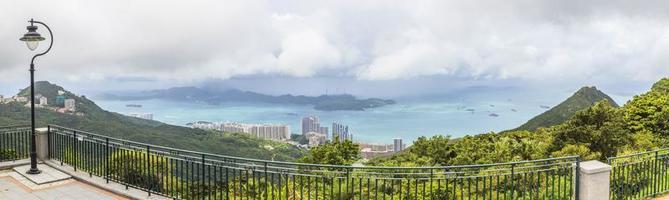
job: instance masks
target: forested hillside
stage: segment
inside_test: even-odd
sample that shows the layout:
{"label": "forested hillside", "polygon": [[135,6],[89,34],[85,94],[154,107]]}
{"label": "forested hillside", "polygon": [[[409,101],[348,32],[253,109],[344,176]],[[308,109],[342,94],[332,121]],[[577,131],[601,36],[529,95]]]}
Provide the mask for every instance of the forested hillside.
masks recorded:
{"label": "forested hillside", "polygon": [[390,157],[373,159],[367,164],[372,165],[397,166],[454,165],[479,164],[515,161],[574,155],[580,155],[584,160],[595,159],[604,160],[608,157],[623,155],[665,147],[669,137],[669,85],[669,79],[665,78],[654,84],[651,90],[645,93],[634,97],[622,107],[618,107],[610,101],[602,100],[590,107],[578,111],[564,122],[557,125],[539,128],[534,131],[521,130],[498,133],[489,133],[465,137],[454,140],[447,136],[422,137],[415,141],[411,147],[404,151]]}
{"label": "forested hillside", "polygon": [[605,100],[609,102],[611,106],[618,107],[614,100],[604,93],[595,87],[582,87],[570,97],[556,106],[541,114],[531,119],[527,122],[514,130],[524,130],[533,131],[541,127],[547,127],[559,124],[564,122],[572,116],[578,111],[591,107],[596,103]]}
{"label": "forested hillside", "polygon": [[[54,102],[59,89],[65,91],[64,97],[75,99],[77,112],[83,113],[83,116],[56,112],[48,109],[38,108],[36,113],[38,126],[43,127],[49,124],[55,124],[118,138],[183,149],[207,152],[216,154],[247,157],[251,158],[285,160],[290,161],[302,157],[305,152],[291,145],[261,139],[251,138],[243,134],[226,134],[170,125],[155,121],[125,116],[120,114],[106,111],[97,106],[94,102],[83,96],[78,96],[71,92],[65,90],[61,87],[47,82],[36,82],[36,94],[41,94],[48,98],[48,102]],[[22,103],[0,104],[0,125],[23,124],[29,124],[29,108]],[[29,94],[29,89],[25,89],[18,94],[26,96]],[[265,148],[269,145],[273,148]]]}

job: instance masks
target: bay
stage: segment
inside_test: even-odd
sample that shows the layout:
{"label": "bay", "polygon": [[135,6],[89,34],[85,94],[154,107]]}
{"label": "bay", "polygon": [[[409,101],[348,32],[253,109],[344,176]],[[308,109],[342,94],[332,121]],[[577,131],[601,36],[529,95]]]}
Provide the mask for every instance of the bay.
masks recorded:
{"label": "bay", "polygon": [[[370,143],[382,143],[391,144],[393,138],[402,138],[406,144],[421,136],[446,135],[457,137],[494,131],[501,131],[514,128],[546,110],[539,106],[544,105],[553,106],[568,96],[570,93],[550,94],[536,94],[529,97],[520,93],[511,93],[500,91],[488,91],[446,96],[397,99],[397,104],[361,111],[318,111],[307,105],[295,105],[260,103],[225,102],[217,105],[195,102],[180,102],[156,99],[135,101],[95,100],[98,105],[107,110],[123,114],[138,113],[152,113],[155,120],[174,125],[184,126],[188,123],[196,121],[207,121],[211,122],[224,121],[247,123],[284,124],[289,125],[293,134],[301,134],[301,118],[305,116],[314,115],[319,117],[322,125],[330,127],[333,121],[348,125],[355,141]],[[140,104],[142,108],[127,107],[126,104]]]}

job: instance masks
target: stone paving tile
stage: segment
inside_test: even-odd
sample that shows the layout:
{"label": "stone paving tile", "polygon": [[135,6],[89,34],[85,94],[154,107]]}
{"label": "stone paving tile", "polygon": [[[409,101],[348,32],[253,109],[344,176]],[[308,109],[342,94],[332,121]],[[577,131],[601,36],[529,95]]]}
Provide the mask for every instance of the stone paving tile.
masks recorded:
{"label": "stone paving tile", "polygon": [[[16,179],[15,177],[22,177],[15,172],[9,171],[0,172],[0,199],[5,200],[87,200],[91,199],[96,200],[124,200],[124,198],[93,187],[71,179],[64,181],[49,184],[49,187],[41,187],[38,189],[33,189],[25,185],[23,185],[21,181]],[[16,174],[19,176],[10,176],[11,172]]]}
{"label": "stone paving tile", "polygon": [[26,173],[30,169],[30,165],[19,166],[14,168],[14,171],[20,174],[36,184],[41,185],[46,183],[57,182],[63,180],[71,178],[72,177],[68,175],[55,169],[43,164],[38,164],[38,169],[40,169],[42,173],[35,175],[30,175]]}

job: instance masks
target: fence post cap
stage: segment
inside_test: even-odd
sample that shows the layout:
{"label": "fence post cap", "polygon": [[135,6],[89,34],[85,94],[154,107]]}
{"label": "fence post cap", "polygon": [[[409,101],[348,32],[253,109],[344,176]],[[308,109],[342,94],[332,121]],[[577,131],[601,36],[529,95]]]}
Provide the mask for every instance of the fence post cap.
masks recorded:
{"label": "fence post cap", "polygon": [[35,129],[36,133],[45,133],[49,130],[48,129],[47,127],[43,127],[41,128],[37,128]]}
{"label": "fence post cap", "polygon": [[585,161],[580,163],[580,167],[579,171],[583,173],[590,174],[600,173],[603,172],[608,172],[612,170],[611,166],[605,163],[596,160],[593,160],[589,161]]}

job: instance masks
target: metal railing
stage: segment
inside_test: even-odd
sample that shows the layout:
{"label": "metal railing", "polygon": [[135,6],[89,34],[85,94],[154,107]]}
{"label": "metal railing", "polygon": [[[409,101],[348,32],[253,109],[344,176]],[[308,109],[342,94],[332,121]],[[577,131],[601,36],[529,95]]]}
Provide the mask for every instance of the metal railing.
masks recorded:
{"label": "metal railing", "polygon": [[496,164],[434,167],[363,167],[309,164],[261,160],[210,154],[164,147],[108,137],[92,133],[52,125],[48,127],[49,157],[71,166],[78,170],[135,188],[146,191],[149,195],[158,194],[177,199],[282,199],[286,200],[305,199],[577,199],[578,177],[576,173],[579,163],[579,157],[569,157]]}
{"label": "metal railing", "polygon": [[21,159],[29,158],[29,150],[31,129],[30,126],[22,125],[16,125],[14,126],[8,126],[0,127],[0,162],[7,161],[13,161]]}
{"label": "metal railing", "polygon": [[654,197],[660,194],[669,192],[669,174],[667,170],[669,166],[669,149],[658,150],[623,156],[607,158],[608,162],[612,167],[610,178],[611,182],[611,188],[610,195],[611,199],[621,200],[626,199],[645,199],[650,197]]}

